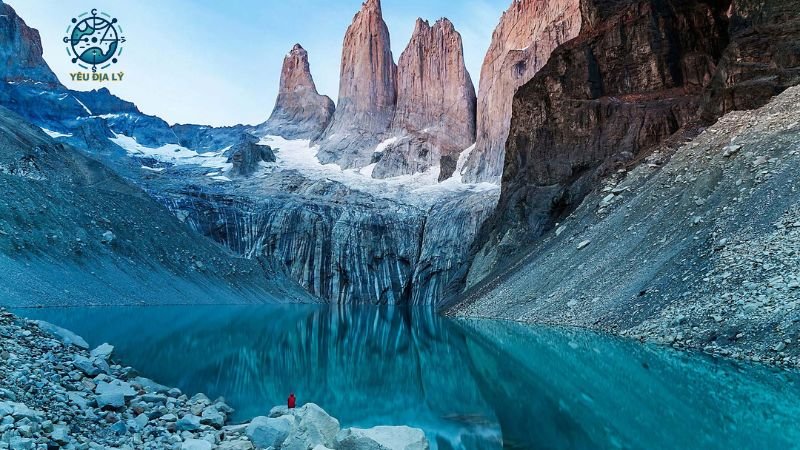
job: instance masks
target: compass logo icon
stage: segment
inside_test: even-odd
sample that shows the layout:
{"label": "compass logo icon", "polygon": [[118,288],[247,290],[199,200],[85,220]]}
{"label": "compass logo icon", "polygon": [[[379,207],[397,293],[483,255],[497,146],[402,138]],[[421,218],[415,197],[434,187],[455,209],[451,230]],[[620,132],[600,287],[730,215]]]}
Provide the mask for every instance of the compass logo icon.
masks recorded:
{"label": "compass logo icon", "polygon": [[118,62],[118,58],[122,52],[122,46],[126,41],[121,27],[116,18],[92,8],[90,12],[83,13],[76,18],[71,18],[71,24],[67,29],[67,34],[62,41],[67,44],[67,52],[72,58],[72,62],[85,69],[91,68],[92,72],[96,72],[99,65],[102,70]]}

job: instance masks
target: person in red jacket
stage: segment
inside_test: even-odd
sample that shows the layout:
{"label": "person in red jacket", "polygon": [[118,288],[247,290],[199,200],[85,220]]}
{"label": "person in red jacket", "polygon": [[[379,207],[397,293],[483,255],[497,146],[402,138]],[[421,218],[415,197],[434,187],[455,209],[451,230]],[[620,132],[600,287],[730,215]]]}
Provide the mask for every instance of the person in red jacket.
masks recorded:
{"label": "person in red jacket", "polygon": [[296,404],[296,398],[294,394],[295,393],[290,393],[290,395],[288,398],[288,408],[293,409],[291,408],[295,408]]}

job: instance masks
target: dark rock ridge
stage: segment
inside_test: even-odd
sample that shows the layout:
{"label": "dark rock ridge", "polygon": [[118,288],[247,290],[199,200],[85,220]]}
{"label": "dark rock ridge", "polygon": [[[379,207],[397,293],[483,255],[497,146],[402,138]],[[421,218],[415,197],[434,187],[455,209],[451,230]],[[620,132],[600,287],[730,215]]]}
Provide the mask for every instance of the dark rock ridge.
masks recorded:
{"label": "dark rock ridge", "polygon": [[258,168],[260,162],[276,162],[276,157],[269,145],[258,145],[258,138],[251,135],[244,135],[239,143],[233,145],[229,151],[230,155],[228,161],[232,166],[229,172],[236,176],[248,176],[253,174]]}
{"label": "dark rock ridge", "polygon": [[790,86],[800,83],[800,5],[796,0],[755,1],[751,0],[733,0],[731,9],[732,13],[729,32],[731,41],[718,64],[718,68],[706,92],[701,114],[704,121],[712,121],[729,111],[758,108],[764,105],[767,100]]}
{"label": "dark rock ridge", "polygon": [[335,111],[335,106],[332,100],[328,97],[318,93],[310,71],[307,51],[299,44],[295,44],[291,50],[284,59],[281,72],[279,91],[275,106],[268,120],[257,129],[260,134],[278,135],[288,139],[313,139],[317,137],[325,130]]}
{"label": "dark rock ridge", "polygon": [[510,126],[512,112],[511,103],[516,90],[531,79],[548,60],[551,52],[559,45],[577,36],[581,28],[582,20],[579,0],[514,0],[502,17],[493,34],[492,39],[481,68],[480,84],[478,94],[476,143],[463,170],[463,179],[469,182],[485,181],[498,182],[502,173],[505,144]]}
{"label": "dark rock ridge", "polygon": [[[397,138],[396,142],[386,147],[371,175],[376,178],[382,178],[424,171],[444,159],[449,160],[442,166],[453,168],[460,152],[471,145],[475,139],[475,92],[470,76],[465,67],[461,37],[449,20],[444,17],[430,26],[428,22],[418,19],[409,43],[399,58],[397,74],[397,104],[391,131]],[[448,178],[453,171],[441,170],[440,179]]]}
{"label": "dark rock ridge", "polygon": [[[794,256],[794,221],[798,214],[795,181],[797,154],[796,86],[774,99],[774,94],[799,81],[800,1],[714,3],[677,0],[629,3],[585,1],[581,4],[584,25],[580,36],[556,49],[548,62],[515,96],[499,206],[478,234],[463,301],[453,309],[460,314],[596,327],[640,338],[737,357],[789,365],[800,363],[795,349],[787,351],[787,336],[797,334],[797,280],[791,275],[800,265]],[[721,113],[765,104],[759,111]]]}
{"label": "dark rock ridge", "polygon": [[397,97],[397,68],[392,55],[388,28],[383,20],[380,0],[366,0],[345,33],[343,45],[338,102],[333,118],[323,135],[317,140],[320,146],[318,157],[322,163],[336,163],[344,168],[363,167],[371,162],[373,150],[382,141],[390,127],[394,114]]}

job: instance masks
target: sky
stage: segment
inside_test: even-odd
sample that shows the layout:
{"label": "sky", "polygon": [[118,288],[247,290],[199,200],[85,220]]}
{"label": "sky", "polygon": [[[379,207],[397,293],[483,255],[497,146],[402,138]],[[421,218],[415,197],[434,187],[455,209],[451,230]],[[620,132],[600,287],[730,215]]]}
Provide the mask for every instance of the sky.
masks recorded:
{"label": "sky", "polygon": [[[296,42],[308,50],[312,74],[319,92],[337,100],[341,52],[344,34],[354,15],[360,8],[362,0],[234,0],[230,1],[208,0],[73,0],[3,0],[13,7],[28,25],[39,30],[42,37],[45,59],[59,78],[68,87],[79,91],[107,87],[113,93],[136,104],[144,113],[158,116],[171,123],[197,123],[217,126],[260,123],[268,118],[276,98],[283,58]],[[466,64],[477,90],[481,64],[495,27],[511,0],[382,0],[383,15],[390,32],[395,62],[410,39],[417,16],[432,22],[441,17],[448,17],[462,35]],[[116,17],[127,40],[118,63],[106,70],[125,73],[122,81],[107,83],[71,81],[69,73],[83,70],[71,63],[63,39],[72,18],[97,7],[102,3],[100,10]]]}

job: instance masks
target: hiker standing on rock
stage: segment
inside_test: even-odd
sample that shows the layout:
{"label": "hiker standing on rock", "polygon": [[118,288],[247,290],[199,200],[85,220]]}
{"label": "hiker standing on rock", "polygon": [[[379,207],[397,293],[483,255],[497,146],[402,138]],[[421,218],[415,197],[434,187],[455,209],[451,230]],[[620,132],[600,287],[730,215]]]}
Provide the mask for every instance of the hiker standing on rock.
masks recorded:
{"label": "hiker standing on rock", "polygon": [[295,408],[296,404],[296,398],[294,394],[295,393],[290,393],[289,397],[288,398],[288,408],[291,409]]}

